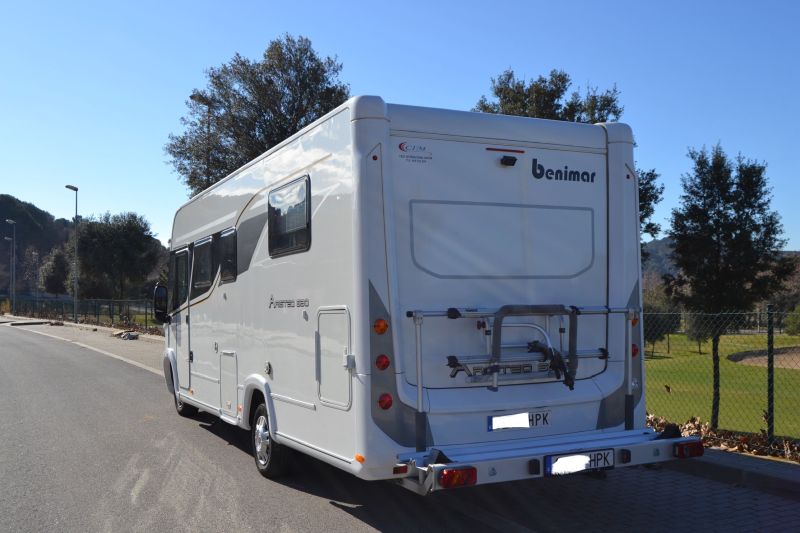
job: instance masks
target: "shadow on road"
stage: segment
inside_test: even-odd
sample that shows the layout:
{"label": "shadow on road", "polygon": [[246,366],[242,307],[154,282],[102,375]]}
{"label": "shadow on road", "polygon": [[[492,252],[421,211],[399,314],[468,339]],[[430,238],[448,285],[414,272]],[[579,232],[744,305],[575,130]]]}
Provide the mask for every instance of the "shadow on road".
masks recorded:
{"label": "shadow on road", "polygon": [[[534,482],[525,481],[499,485],[492,485],[443,493],[422,497],[389,481],[366,481],[306,455],[294,452],[292,470],[279,480],[263,482],[274,482],[286,487],[328,500],[332,506],[349,514],[366,524],[382,531],[410,530],[430,530],[447,531],[479,528],[483,530],[519,530],[523,523],[527,527],[543,528],[538,518],[532,514],[530,502],[542,496],[543,486]],[[251,455],[248,432],[223,422],[208,414],[202,413],[197,416],[199,426],[227,442],[244,454]]]}

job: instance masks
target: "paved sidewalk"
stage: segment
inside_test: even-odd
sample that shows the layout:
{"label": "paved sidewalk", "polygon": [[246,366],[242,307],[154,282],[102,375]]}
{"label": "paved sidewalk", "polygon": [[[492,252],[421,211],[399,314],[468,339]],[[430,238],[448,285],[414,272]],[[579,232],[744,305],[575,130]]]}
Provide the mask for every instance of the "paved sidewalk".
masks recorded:
{"label": "paved sidewalk", "polygon": [[5,315],[0,320],[8,327],[14,327],[61,339],[82,346],[87,347],[95,351],[134,363],[157,373],[163,375],[162,361],[164,346],[164,337],[149,335],[140,335],[137,340],[124,340],[112,335],[120,329],[89,325],[66,323],[62,326],[50,326],[48,321],[30,319]]}
{"label": "paved sidewalk", "polygon": [[[665,469],[739,487],[745,487],[790,499],[800,501],[800,464],[726,452],[714,449],[706,449],[704,457],[683,461],[678,460],[662,464]],[[164,338],[150,335],[141,335],[138,340],[123,340],[111,335],[119,329],[66,323],[62,326],[52,326],[37,320],[6,316],[0,317],[0,323],[8,327],[11,321],[17,327],[30,331],[59,338],[132,363],[163,376],[162,357]]]}
{"label": "paved sidewalk", "polygon": [[666,468],[688,474],[738,486],[751,488],[788,498],[800,501],[800,464],[792,462],[781,460],[728,452],[717,449],[706,449],[703,457],[693,459],[689,461],[673,461],[665,464]]}

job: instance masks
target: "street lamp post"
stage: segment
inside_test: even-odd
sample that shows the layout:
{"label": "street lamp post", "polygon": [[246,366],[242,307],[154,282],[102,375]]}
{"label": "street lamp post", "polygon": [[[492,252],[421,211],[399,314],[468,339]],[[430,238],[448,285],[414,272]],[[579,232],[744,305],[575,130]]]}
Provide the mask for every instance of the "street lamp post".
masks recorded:
{"label": "street lamp post", "polygon": [[16,222],[11,219],[6,219],[6,222],[12,226],[13,230],[11,242],[11,288],[12,310],[12,314],[16,315]]}
{"label": "street lamp post", "polygon": [[66,188],[75,192],[75,247],[73,264],[74,280],[73,298],[74,302],[74,322],[78,323],[78,280],[79,276],[78,263],[78,236],[79,238],[78,227],[79,223],[78,216],[78,187],[71,185],[65,185]]}
{"label": "street lamp post", "polygon": [[35,264],[34,285],[34,307],[33,316],[38,316],[38,308],[39,286],[39,275],[40,269],[39,260],[39,256],[38,252],[34,251],[33,254]]}

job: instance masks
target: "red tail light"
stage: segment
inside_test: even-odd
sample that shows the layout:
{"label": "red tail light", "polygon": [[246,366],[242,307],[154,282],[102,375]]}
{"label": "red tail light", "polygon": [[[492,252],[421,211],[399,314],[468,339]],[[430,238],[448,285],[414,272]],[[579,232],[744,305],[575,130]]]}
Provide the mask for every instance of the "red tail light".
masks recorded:
{"label": "red tail light", "polygon": [[693,441],[677,443],[673,444],[673,455],[678,458],[689,458],[702,456],[704,452],[704,448],[702,442],[698,440],[699,441]]}
{"label": "red tail light", "polygon": [[375,363],[376,368],[380,370],[386,370],[390,365],[390,359],[386,354],[381,354],[376,358]]}
{"label": "red tail light", "polygon": [[391,408],[393,403],[393,399],[391,395],[387,393],[384,393],[379,396],[378,403],[381,408],[385,410]]}
{"label": "red tail light", "polygon": [[632,357],[637,357],[639,354],[639,349],[638,345],[634,344],[632,344],[631,347],[631,353]]}
{"label": "red tail light", "polygon": [[452,488],[475,485],[477,482],[477,471],[475,467],[462,467],[458,468],[446,468],[441,471],[439,477],[439,485],[443,488],[447,489]]}
{"label": "red tail light", "polygon": [[408,465],[406,464],[400,464],[393,467],[393,475],[406,474],[407,474],[408,470]]}

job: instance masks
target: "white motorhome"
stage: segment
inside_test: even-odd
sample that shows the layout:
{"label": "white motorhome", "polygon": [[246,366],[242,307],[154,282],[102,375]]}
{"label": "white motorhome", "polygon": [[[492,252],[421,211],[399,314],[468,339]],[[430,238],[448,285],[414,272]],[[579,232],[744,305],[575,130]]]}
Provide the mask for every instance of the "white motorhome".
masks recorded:
{"label": "white motorhome", "polygon": [[362,96],[350,100],[184,204],[175,215],[171,241],[169,286],[157,288],[155,305],[165,323],[164,373],[180,415],[205,411],[251,432],[256,466],[267,477],[279,475],[291,460],[290,450],[300,451],[368,480],[393,479],[421,493],[447,488],[643,464],[703,454],[698,439],[656,433],[645,426],[638,207],[632,131],[622,123],[590,125],[388,104],[378,97]]}

